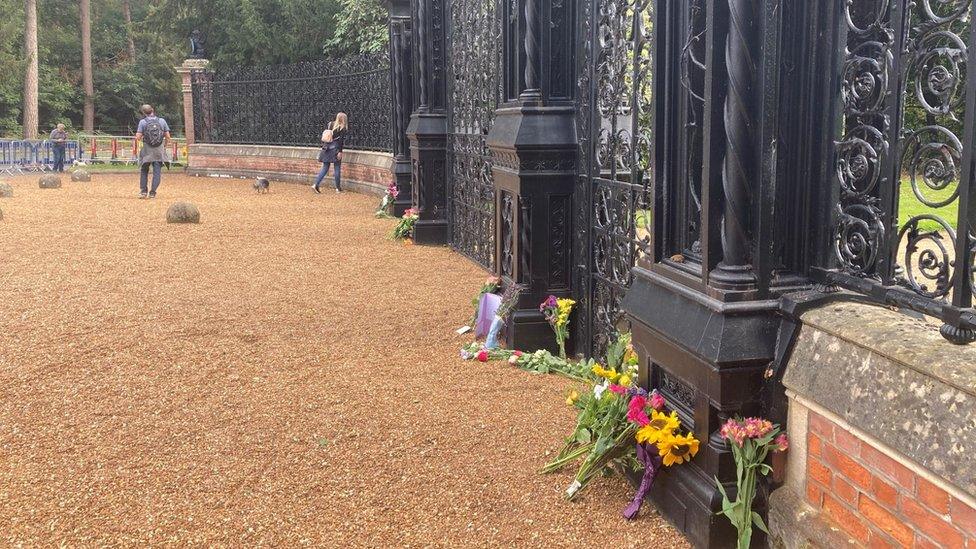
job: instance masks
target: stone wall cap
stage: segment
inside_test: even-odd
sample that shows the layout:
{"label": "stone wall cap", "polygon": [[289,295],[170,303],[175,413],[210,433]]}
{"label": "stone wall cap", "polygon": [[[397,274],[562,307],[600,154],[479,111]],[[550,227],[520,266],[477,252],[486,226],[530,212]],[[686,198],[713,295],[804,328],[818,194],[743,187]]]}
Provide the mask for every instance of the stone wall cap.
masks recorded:
{"label": "stone wall cap", "polygon": [[976,396],[976,344],[960,346],[949,343],[939,333],[939,324],[875,305],[845,302],[831,304],[807,312],[800,317],[804,324],[868,350],[927,376],[938,380],[968,394]]}

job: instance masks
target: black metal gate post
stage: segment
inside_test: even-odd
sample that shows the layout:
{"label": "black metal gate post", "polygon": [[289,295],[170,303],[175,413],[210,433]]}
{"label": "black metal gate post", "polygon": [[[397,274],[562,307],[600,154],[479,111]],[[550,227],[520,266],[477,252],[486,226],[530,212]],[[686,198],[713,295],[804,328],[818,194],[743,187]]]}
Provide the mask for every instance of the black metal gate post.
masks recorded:
{"label": "black metal gate post", "polygon": [[446,201],[447,135],[445,57],[445,0],[411,0],[411,10],[415,40],[413,55],[416,60],[415,89],[418,99],[418,108],[411,116],[407,132],[410,143],[411,167],[411,194],[412,206],[420,211],[420,217],[415,226],[413,238],[417,244],[445,244],[447,240],[447,206]]}
{"label": "black metal gate post", "polygon": [[572,296],[572,206],[577,154],[574,101],[576,89],[575,69],[576,3],[556,0],[519,0],[515,2],[503,2],[503,99],[488,137],[488,144],[492,152],[495,186],[496,270],[508,284],[521,284],[525,289],[508,333],[508,345],[522,349],[555,348],[550,328],[537,308],[548,293],[564,298]]}
{"label": "black metal gate post", "polygon": [[[714,478],[718,478],[732,494],[736,479],[734,459],[718,431],[729,416],[769,414],[763,400],[780,340],[787,342],[777,294],[805,283],[789,273],[793,266],[787,258],[796,242],[785,242],[783,235],[796,233],[802,217],[779,186],[793,179],[781,175],[777,150],[781,139],[795,145],[801,126],[788,127],[779,116],[799,106],[781,106],[780,81],[789,75],[788,89],[806,89],[800,73],[814,74],[809,61],[800,57],[804,40],[817,36],[799,30],[817,27],[819,6],[780,0],[725,0],[678,3],[655,2],[655,175],[654,224],[646,254],[634,269],[634,281],[622,301],[642,360],[642,383],[659,391],[702,442],[701,452],[690,465],[665,471],[651,493],[661,509],[698,547],[734,547],[735,533],[727,519],[717,514],[722,502]],[[759,497],[756,510],[765,513],[765,501]]]}
{"label": "black metal gate post", "polygon": [[393,214],[399,218],[412,205],[410,144],[407,135],[407,130],[414,107],[412,59],[412,26],[409,0],[389,0],[387,4],[390,14],[389,20],[391,79],[393,94],[393,150],[394,158],[393,173],[399,194],[394,203]]}

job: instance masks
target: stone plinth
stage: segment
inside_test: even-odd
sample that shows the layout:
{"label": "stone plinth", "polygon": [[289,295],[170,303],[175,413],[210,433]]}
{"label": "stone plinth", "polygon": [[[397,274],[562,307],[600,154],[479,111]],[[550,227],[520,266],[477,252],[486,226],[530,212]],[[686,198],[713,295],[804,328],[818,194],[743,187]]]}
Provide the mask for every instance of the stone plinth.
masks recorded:
{"label": "stone plinth", "polygon": [[802,315],[803,324],[783,379],[789,399],[789,431],[792,439],[785,485],[770,498],[770,521],[774,537],[787,547],[824,543],[817,529],[826,524],[859,544],[872,545],[962,547],[976,542],[976,419],[976,346],[953,346],[939,335],[939,325],[876,306],[846,303],[823,307]]}

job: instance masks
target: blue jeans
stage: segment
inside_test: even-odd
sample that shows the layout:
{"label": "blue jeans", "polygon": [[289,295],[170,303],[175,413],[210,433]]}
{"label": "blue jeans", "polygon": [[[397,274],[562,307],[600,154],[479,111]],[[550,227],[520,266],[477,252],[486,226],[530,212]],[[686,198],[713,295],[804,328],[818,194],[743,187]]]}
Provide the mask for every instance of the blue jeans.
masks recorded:
{"label": "blue jeans", "polygon": [[314,186],[318,187],[327,174],[330,166],[334,166],[334,181],[336,190],[341,190],[341,186],[340,182],[341,178],[341,162],[336,162],[324,162],[322,168],[316,178]]}
{"label": "blue jeans", "polygon": [[148,173],[151,164],[153,171],[153,175],[151,193],[155,194],[160,184],[161,177],[162,161],[157,161],[153,162],[147,162],[140,165],[140,189],[141,193],[147,193]]}
{"label": "blue jeans", "polygon": [[54,161],[53,170],[59,172],[64,172],[64,166],[66,147],[62,145],[54,145],[52,148],[54,158],[53,163]]}

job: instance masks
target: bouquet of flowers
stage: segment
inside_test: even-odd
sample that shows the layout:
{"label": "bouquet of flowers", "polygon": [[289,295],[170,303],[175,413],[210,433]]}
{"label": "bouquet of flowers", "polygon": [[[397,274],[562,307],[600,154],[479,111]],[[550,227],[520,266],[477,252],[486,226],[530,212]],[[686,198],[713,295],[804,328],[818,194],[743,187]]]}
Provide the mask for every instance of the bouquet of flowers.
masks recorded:
{"label": "bouquet of flowers", "polygon": [[681,434],[681,422],[676,412],[665,413],[665,400],[656,390],[649,394],[641,388],[632,390],[632,397],[628,405],[627,420],[638,427],[635,436],[637,443],[637,458],[644,470],[641,482],[633,499],[623,512],[624,517],[628,519],[635,518],[661,467],[668,467],[690,461],[698,452],[700,443],[692,433]]}
{"label": "bouquet of flowers", "polygon": [[476,360],[480,362],[484,362],[500,360],[510,360],[511,357],[519,357],[523,356],[523,352],[504,349],[488,349],[478,342],[473,342],[462,347],[460,351],[460,357],[464,360]]}
{"label": "bouquet of flowers", "polygon": [[473,328],[477,322],[479,311],[479,306],[482,296],[488,293],[494,293],[499,288],[500,280],[498,277],[492,276],[486,279],[478,293],[472,300],[473,314],[469,323],[467,324]]}
{"label": "bouquet of flowers", "polygon": [[375,214],[376,218],[391,218],[393,206],[396,199],[399,195],[399,191],[396,182],[391,182],[386,191]]}
{"label": "bouquet of flowers", "polygon": [[419,218],[419,211],[413,208],[409,208],[404,214],[398,223],[394,228],[390,235],[391,239],[398,241],[405,239],[411,236],[415,224]]}
{"label": "bouquet of flowers", "polygon": [[542,312],[552,328],[554,332],[559,349],[560,357],[566,359],[565,343],[568,338],[569,316],[576,301],[566,298],[558,299],[551,294],[540,306],[540,312]]}
{"label": "bouquet of flowers", "polygon": [[737,488],[735,501],[730,501],[722,483],[715,479],[723,499],[721,512],[731,521],[738,533],[737,549],[748,549],[750,545],[753,525],[768,534],[767,528],[759,514],[751,510],[756,490],[757,472],[764,476],[769,474],[773,469],[764,462],[769,452],[782,452],[788,450],[789,442],[785,433],[781,433],[780,427],[765,419],[753,417],[744,419],[738,418],[729,419],[722,427],[720,432],[730,445],[736,465]]}
{"label": "bouquet of flowers", "polygon": [[584,361],[577,363],[573,363],[553,355],[545,350],[539,350],[533,353],[520,354],[509,358],[509,363],[519,367],[524,370],[539,374],[558,374],[575,381],[586,382],[590,380],[589,371],[593,361]]}
{"label": "bouquet of flowers", "polygon": [[636,355],[630,357],[628,353],[630,338],[629,334],[622,334],[610,347],[607,354],[607,367],[588,361],[587,389],[570,394],[568,401],[579,410],[576,427],[555,459],[542,468],[543,473],[554,472],[582,457],[583,461],[573,481],[567,489],[566,498],[572,500],[598,475],[614,464],[620,464],[626,467],[638,467],[639,463],[635,460],[634,442],[637,426],[626,420],[632,387],[637,371]]}

